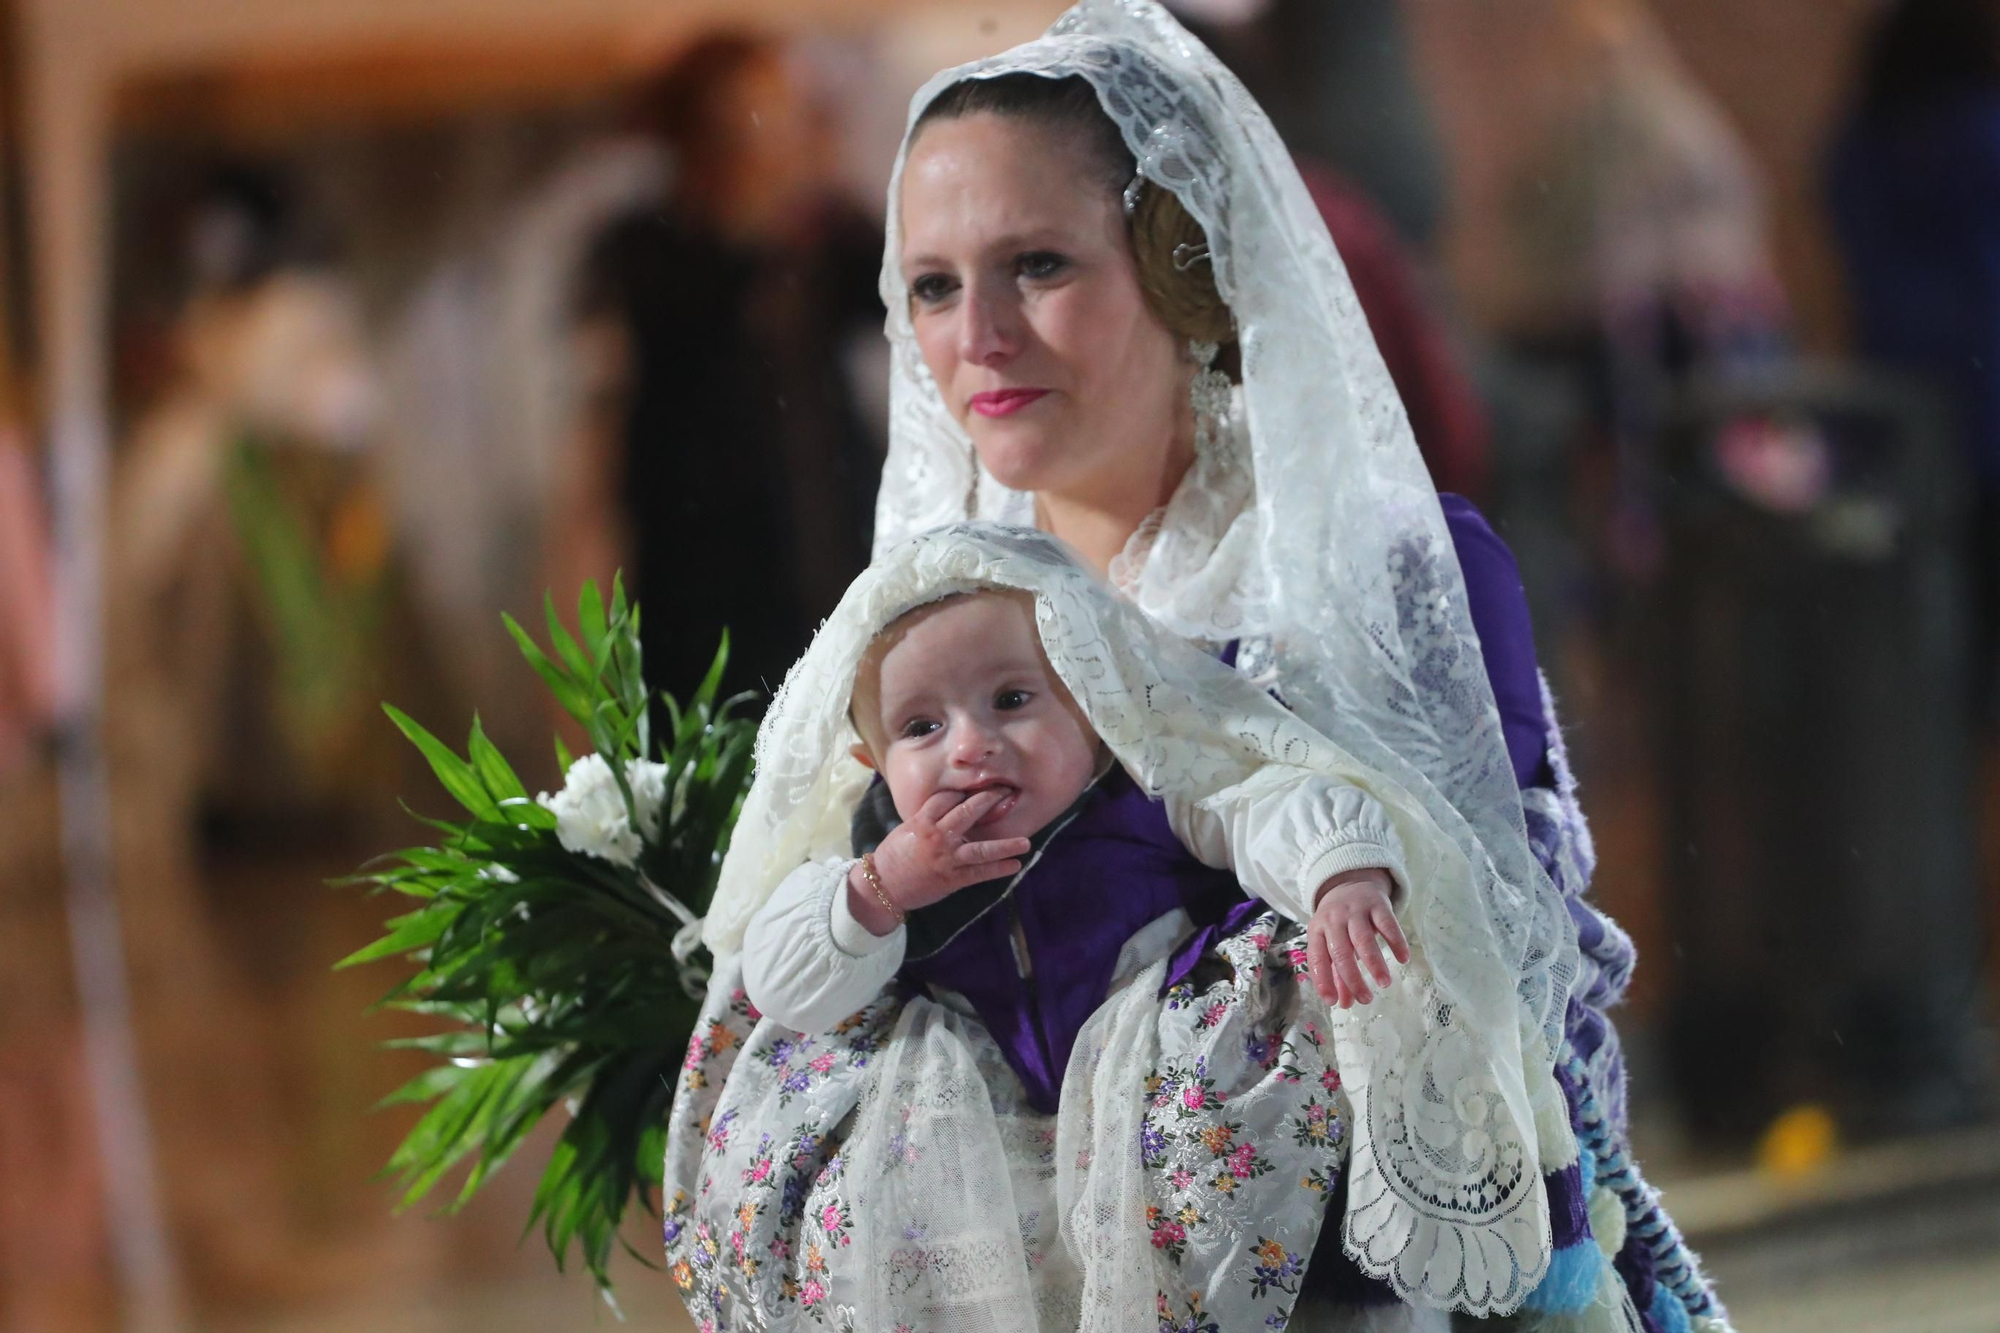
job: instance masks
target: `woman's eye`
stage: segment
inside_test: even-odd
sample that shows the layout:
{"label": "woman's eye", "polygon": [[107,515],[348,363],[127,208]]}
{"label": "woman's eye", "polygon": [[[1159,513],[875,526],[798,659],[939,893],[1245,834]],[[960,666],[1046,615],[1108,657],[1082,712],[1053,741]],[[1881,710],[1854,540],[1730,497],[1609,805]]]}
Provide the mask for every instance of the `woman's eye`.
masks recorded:
{"label": "woman's eye", "polygon": [[945,274],[929,273],[920,275],[910,283],[910,296],[920,304],[934,305],[948,298],[956,289],[956,282]]}
{"label": "woman's eye", "polygon": [[1068,260],[1063,255],[1053,252],[1027,252],[1017,258],[1017,269],[1021,276],[1030,279],[1044,279],[1056,276],[1068,266]]}
{"label": "woman's eye", "polygon": [[995,707],[1002,711],[1011,711],[1025,707],[1031,696],[1026,690],[1013,689],[1001,691],[995,698]]}
{"label": "woman's eye", "polygon": [[914,739],[928,735],[937,729],[939,725],[935,720],[927,719],[913,719],[904,724],[900,734],[905,738]]}

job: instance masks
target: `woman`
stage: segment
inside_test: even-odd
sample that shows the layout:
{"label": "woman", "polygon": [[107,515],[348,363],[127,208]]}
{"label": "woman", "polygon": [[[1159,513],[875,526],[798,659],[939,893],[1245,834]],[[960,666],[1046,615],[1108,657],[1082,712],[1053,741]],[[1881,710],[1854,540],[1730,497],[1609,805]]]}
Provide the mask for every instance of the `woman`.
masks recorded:
{"label": "woman", "polygon": [[[1571,998],[1604,1000],[1623,982],[1615,928],[1583,911],[1585,955],[1551,870],[1573,891],[1590,857],[1556,748],[1540,753],[1542,707],[1518,605],[1488,620],[1507,714],[1496,704],[1446,520],[1327,233],[1281,143],[1239,85],[1155,4],[1085,0],[1037,43],[939,76],[921,91],[894,183],[883,282],[894,359],[890,448],[877,510],[877,550],[941,523],[971,517],[1035,524],[1063,539],[1163,626],[1221,653],[1354,757],[1410,790],[1483,875],[1485,919],[1516,975],[1522,1017],[1516,1053],[1530,1084],[1556,1076],[1588,1153],[1550,1188],[1561,1204],[1552,1277],[1527,1308],[1580,1313],[1596,1300],[1603,1245],[1641,1323],[1656,1329],[1726,1328],[1723,1314],[1620,1152],[1616,1051],[1601,1016]],[[1330,1304],[1450,1303],[1446,1258],[1328,1224],[1296,1313],[1302,1328]],[[1418,1138],[1452,1122],[1453,1110],[1411,1080],[1407,1105],[1379,1097],[1370,1109]],[[1507,586],[1504,551],[1470,512],[1456,507],[1473,587]],[[1432,1162],[1392,1165],[1396,1189],[1418,1205],[1453,1196]],[[1549,778],[1532,795],[1532,842],[1519,783]]]}
{"label": "woman", "polygon": [[840,366],[845,343],[868,336],[876,312],[869,280],[879,234],[824,189],[822,129],[782,46],[761,36],[724,30],[698,40],[636,99],[635,120],[669,151],[677,179],[667,208],[648,201],[615,220],[597,240],[585,265],[583,304],[590,317],[616,330],[631,367],[619,428],[624,516],[633,541],[628,574],[649,614],[642,629],[647,662],[658,680],[700,681],[724,623],[731,629],[731,681],[777,681],[867,558],[867,477],[877,457]]}

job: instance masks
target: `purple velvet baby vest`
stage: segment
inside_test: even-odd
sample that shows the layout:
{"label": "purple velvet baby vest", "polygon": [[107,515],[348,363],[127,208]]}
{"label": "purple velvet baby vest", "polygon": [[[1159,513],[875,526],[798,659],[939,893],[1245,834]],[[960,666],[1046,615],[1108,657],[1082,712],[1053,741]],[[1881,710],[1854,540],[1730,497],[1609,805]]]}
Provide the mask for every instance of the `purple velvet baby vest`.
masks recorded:
{"label": "purple velvet baby vest", "polygon": [[[1053,1114],[1068,1059],[1082,1025],[1107,998],[1120,949],[1139,929],[1176,908],[1186,909],[1197,927],[1216,925],[1237,908],[1251,906],[1233,873],[1204,866],[1174,837],[1161,802],[1150,798],[1116,765],[1037,838],[1027,866],[1012,880],[978,885],[910,914],[908,950],[898,978],[913,989],[946,988],[965,996],[1000,1047],[1038,1110]],[[1184,947],[1176,952],[1192,960],[1200,951]]]}

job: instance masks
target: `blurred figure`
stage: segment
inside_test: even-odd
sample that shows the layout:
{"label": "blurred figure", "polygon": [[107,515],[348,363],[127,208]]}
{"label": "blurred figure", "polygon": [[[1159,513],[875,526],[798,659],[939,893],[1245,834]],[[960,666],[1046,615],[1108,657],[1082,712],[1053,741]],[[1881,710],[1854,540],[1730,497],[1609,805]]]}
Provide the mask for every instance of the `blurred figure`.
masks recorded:
{"label": "blurred figure", "polygon": [[646,612],[642,624],[649,679],[675,694],[686,694],[705,674],[722,628],[731,630],[733,685],[774,689],[853,574],[866,563],[872,475],[880,454],[869,443],[843,370],[843,341],[856,326],[879,328],[879,232],[835,199],[826,180],[831,144],[824,118],[776,44],[756,36],[721,33],[694,44],[635,104],[635,122],[669,149],[674,178],[667,207],[634,212],[609,226],[594,247],[585,278],[583,314],[622,333],[624,369],[618,496],[624,502],[634,555],[627,575]]}
{"label": "blurred figure", "polygon": [[[1658,577],[1662,548],[1657,487],[1659,433],[1676,395],[1699,375],[1756,373],[1789,353],[1791,313],[1772,256],[1765,184],[1752,156],[1713,95],[1686,69],[1655,15],[1639,0],[1469,0],[1450,6],[1411,6],[1410,19],[1432,71],[1430,85],[1453,155],[1457,223],[1450,236],[1451,261],[1461,298],[1477,323],[1493,333],[1501,355],[1489,370],[1499,521],[1520,550],[1537,607],[1538,632],[1563,639],[1575,614]],[[1790,438],[1753,454],[1794,452]]]}
{"label": "blurred figure", "polygon": [[1749,152],[1711,94],[1685,69],[1657,20],[1638,0],[1569,0],[1554,22],[1551,59],[1569,66],[1564,85],[1575,100],[1546,123],[1541,140],[1516,167],[1504,203],[1504,237],[1514,257],[1513,331],[1523,345],[1580,369],[1596,429],[1609,448],[1608,496],[1595,508],[1604,515],[1603,547],[1613,569],[1630,581],[1651,582],[1660,566],[1658,438],[1674,398],[1692,379],[1705,374],[1736,376],[1769,367],[1790,353],[1790,310],[1771,255],[1764,181]]}
{"label": "blurred figure", "polygon": [[194,1283],[280,1291],[336,1246],[325,1232],[310,1239],[295,1181],[316,1165],[290,1149],[329,1113],[318,1096],[290,1105],[299,1059],[284,1004],[320,972],[299,973],[293,958],[327,956],[310,944],[325,915],[277,886],[310,884],[361,818],[380,817],[376,793],[400,783],[403,744],[379,714],[378,700],[411,696],[405,680],[422,642],[399,612],[397,563],[372,451],[379,393],[352,289],[332,272],[290,260],[285,182],[263,168],[216,172],[181,221],[180,273],[187,295],[167,332],[166,378],[152,399],[135,405],[112,472],[105,558],[105,731],[112,795],[113,859],[145,1085],[156,1131],[164,1207]]}
{"label": "blurred figure", "polygon": [[[1928,1131],[1977,1114],[1988,1072],[1978,1026],[1978,909],[1961,693],[1963,661],[1951,550],[1958,520],[1952,463],[1927,425],[1923,402],[1857,367],[1788,365],[1783,308],[1766,266],[1752,179],[1714,153],[1702,173],[1609,171],[1626,238],[1606,251],[1609,417],[1619,449],[1610,550],[1627,578],[1626,660],[1650,691],[1665,785],[1664,865],[1679,977],[1668,1021],[1667,1050],[1695,1130],[1732,1136],[1787,1122],[1785,1106],[1826,1103],[1844,1131],[1867,1135]],[[1868,209],[1902,194],[1927,221],[1949,207],[1884,175],[1860,187]],[[1642,217],[1649,189],[1676,183],[1685,192],[1677,226],[1662,230]],[[1700,120],[1657,117],[1657,146],[1693,148]],[[1663,164],[1705,160],[1669,151]]]}
{"label": "blurred figure", "polygon": [[1945,395],[1975,488],[1967,568],[1973,585],[1973,653],[1975,700],[1989,727],[2000,704],[2000,672],[1996,672],[1996,636],[2000,636],[2000,8],[1991,0],[1898,0],[1883,13],[1864,44],[1854,102],[1828,163],[1827,194],[1851,289],[1860,348],[1869,358],[1919,376]]}
{"label": "blurred figure", "polygon": [[188,255],[194,290],[171,332],[175,372],[167,388],[138,415],[114,477],[110,531],[107,662],[112,706],[139,730],[172,736],[170,770],[193,810],[207,816],[283,815],[302,801],[328,801],[373,773],[363,757],[380,729],[375,708],[382,635],[390,600],[390,545],[386,517],[368,453],[379,397],[353,293],[331,273],[280,262],[278,187],[257,173],[220,173],[188,221]]}

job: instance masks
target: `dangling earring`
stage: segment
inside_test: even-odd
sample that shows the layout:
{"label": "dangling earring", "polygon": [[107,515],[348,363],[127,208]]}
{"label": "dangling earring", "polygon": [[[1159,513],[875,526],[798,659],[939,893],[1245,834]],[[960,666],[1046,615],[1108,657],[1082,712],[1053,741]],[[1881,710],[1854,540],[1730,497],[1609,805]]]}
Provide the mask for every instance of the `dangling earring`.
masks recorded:
{"label": "dangling earring", "polygon": [[1213,367],[1220,348],[1217,343],[1194,340],[1189,342],[1188,349],[1199,369],[1191,380],[1190,393],[1195,423],[1195,446],[1198,457],[1218,454],[1228,447],[1229,439],[1226,417],[1231,404],[1231,383],[1227,375]]}

